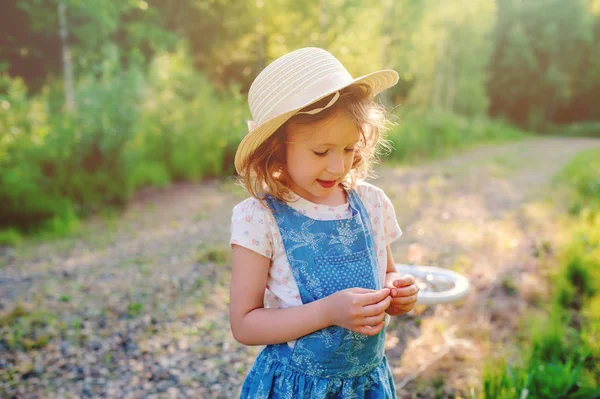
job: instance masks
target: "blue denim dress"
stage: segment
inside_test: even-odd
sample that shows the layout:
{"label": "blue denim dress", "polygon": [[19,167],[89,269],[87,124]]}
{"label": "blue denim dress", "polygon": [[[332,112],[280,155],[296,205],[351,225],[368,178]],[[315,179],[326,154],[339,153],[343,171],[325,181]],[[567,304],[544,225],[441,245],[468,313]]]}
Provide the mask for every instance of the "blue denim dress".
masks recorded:
{"label": "blue denim dress", "polygon": [[[266,346],[258,356],[242,387],[241,398],[284,398],[288,399],[351,398],[396,398],[393,378],[384,353],[385,327],[379,334],[370,337],[336,326],[331,326],[299,338],[292,349],[285,343]],[[347,219],[326,221],[312,219],[298,212],[283,202],[271,197],[266,199],[278,226],[292,273],[298,286],[302,302],[306,304],[326,297],[340,290],[355,287],[371,289],[380,289],[379,267],[371,233],[371,223],[366,210],[355,190],[347,190],[348,198],[353,217]]]}

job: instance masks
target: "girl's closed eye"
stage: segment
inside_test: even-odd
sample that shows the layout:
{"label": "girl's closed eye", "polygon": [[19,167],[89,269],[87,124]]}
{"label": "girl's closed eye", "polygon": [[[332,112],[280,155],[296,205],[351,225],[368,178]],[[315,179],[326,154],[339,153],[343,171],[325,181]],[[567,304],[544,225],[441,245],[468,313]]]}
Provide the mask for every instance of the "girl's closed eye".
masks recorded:
{"label": "girl's closed eye", "polygon": [[[329,151],[327,150],[328,151],[321,152],[313,151],[313,153],[317,156],[322,157],[326,155]],[[347,147],[344,151],[347,153],[351,153],[355,151],[355,149],[354,148],[348,149]]]}

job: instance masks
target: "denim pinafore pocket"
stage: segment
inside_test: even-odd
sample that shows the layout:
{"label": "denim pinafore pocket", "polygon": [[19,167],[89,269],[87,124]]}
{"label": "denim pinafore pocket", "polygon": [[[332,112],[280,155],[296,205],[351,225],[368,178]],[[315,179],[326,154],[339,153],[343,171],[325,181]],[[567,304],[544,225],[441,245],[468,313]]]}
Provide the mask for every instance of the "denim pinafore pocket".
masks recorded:
{"label": "denim pinafore pocket", "polygon": [[324,295],[328,296],[338,291],[350,288],[357,287],[369,289],[376,289],[376,284],[377,278],[371,265],[370,249],[366,248],[357,252],[349,254],[317,256],[314,260],[316,266],[315,270],[315,274],[319,280],[324,282]]}

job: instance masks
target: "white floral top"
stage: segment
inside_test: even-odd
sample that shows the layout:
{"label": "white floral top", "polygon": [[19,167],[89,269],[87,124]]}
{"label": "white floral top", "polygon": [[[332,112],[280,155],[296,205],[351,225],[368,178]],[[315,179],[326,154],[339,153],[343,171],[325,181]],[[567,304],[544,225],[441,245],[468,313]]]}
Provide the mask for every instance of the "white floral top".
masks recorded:
{"label": "white floral top", "polygon": [[[252,250],[272,260],[267,281],[264,300],[265,308],[288,308],[302,305],[299,291],[291,271],[277,225],[269,209],[262,205],[256,198],[250,197],[234,207],[232,216],[230,245],[236,244]],[[382,190],[366,182],[359,182],[356,190],[368,213],[372,223],[374,243],[378,256],[381,282],[384,282],[387,265],[387,256],[386,247],[403,234],[396,220],[395,212],[392,203]],[[346,219],[351,217],[351,211],[348,203],[333,207],[313,203],[301,197],[297,197],[299,201],[289,202],[289,206],[308,217],[319,220],[325,220]]]}

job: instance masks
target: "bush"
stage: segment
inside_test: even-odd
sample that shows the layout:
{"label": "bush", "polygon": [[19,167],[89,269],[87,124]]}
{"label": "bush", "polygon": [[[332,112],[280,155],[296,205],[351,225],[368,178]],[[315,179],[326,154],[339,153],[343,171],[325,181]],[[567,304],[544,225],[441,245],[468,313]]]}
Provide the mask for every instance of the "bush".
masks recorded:
{"label": "bush", "polygon": [[17,227],[25,231],[64,233],[76,228],[78,218],[108,207],[120,207],[126,203],[134,191],[145,185],[164,186],[174,180],[197,180],[210,176],[220,176],[233,173],[233,155],[237,144],[245,132],[246,109],[242,96],[234,91],[220,95],[214,90],[208,80],[194,70],[185,50],[181,49],[176,54],[158,54],[146,76],[135,66],[122,68],[117,52],[108,52],[99,74],[81,77],[77,86],[77,110],[70,114],[62,113],[61,87],[47,87],[36,97],[28,97],[23,81],[0,75],[0,131],[6,132],[0,138],[0,227]]}
{"label": "bush", "polygon": [[581,122],[562,125],[553,125],[549,126],[545,129],[545,134],[551,135],[571,137],[589,137],[600,138],[600,122],[594,121],[590,121],[588,122]]}
{"label": "bush", "polygon": [[486,142],[511,140],[520,139],[526,137],[525,133],[501,121],[493,121],[484,117],[468,118],[449,113],[428,113],[408,112],[400,117],[398,123],[390,130],[388,138],[392,141],[394,149],[387,159],[403,162],[433,158],[444,155],[451,151]]}
{"label": "bush", "polygon": [[[579,153],[555,178],[555,183],[568,188],[575,193],[577,202],[584,202],[583,206],[595,208],[600,205],[600,149],[594,148]],[[580,209],[583,204],[579,204]]]}
{"label": "bush", "polygon": [[131,190],[146,184],[156,184],[163,185],[172,180],[197,180],[210,176],[221,176],[233,173],[231,159],[227,158],[233,143],[237,144],[245,132],[244,121],[247,117],[243,99],[239,93],[218,94],[207,79],[195,71],[184,50],[180,50],[174,54],[164,54],[157,57],[151,66],[145,87],[144,100],[140,105],[141,116],[140,123],[136,128],[135,139],[130,142],[127,149],[127,158]]}
{"label": "bush", "polygon": [[18,230],[12,228],[0,230],[0,246],[16,246],[21,240],[21,235]]}

